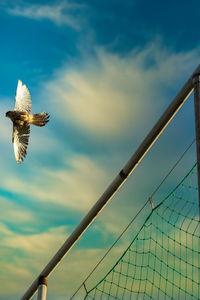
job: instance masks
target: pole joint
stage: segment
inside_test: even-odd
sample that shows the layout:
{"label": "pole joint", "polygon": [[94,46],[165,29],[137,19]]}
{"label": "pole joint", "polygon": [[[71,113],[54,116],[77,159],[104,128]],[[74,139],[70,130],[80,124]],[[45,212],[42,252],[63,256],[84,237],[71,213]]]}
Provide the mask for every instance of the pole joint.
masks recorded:
{"label": "pole joint", "polygon": [[43,276],[40,276],[38,280],[38,295],[37,300],[46,300],[47,288],[47,281],[48,281],[47,277]]}
{"label": "pole joint", "polygon": [[154,206],[153,197],[151,195],[149,198],[150,205],[151,203],[152,210],[154,210]]}
{"label": "pole joint", "polygon": [[86,292],[87,294],[88,292],[85,282],[83,282],[83,286]]}
{"label": "pole joint", "polygon": [[38,287],[39,285],[43,285],[47,286],[48,280],[48,278],[43,276],[40,276],[38,282]]}
{"label": "pole joint", "polygon": [[119,175],[124,181],[128,176],[129,175],[125,173],[123,169],[122,169],[119,174]]}

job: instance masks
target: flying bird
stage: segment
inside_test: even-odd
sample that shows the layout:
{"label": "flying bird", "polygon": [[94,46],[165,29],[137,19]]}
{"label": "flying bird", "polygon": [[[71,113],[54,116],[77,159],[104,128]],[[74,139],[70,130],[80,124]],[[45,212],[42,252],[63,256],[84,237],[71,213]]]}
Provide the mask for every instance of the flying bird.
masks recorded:
{"label": "flying bird", "polygon": [[18,80],[18,84],[17,89],[15,96],[15,105],[14,110],[6,112],[6,117],[10,118],[13,123],[12,142],[14,146],[14,152],[16,161],[18,165],[23,161],[26,156],[29,139],[30,131],[30,124],[37,126],[44,126],[49,120],[49,114],[45,112],[35,114],[31,114],[32,106],[31,100],[31,96],[29,91],[25,84],[22,84],[22,80]]}

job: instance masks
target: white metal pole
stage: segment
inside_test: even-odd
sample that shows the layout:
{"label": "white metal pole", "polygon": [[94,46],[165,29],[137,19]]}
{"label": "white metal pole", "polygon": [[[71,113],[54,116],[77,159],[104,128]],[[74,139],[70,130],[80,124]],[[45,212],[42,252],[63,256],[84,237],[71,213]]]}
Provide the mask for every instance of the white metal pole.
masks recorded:
{"label": "white metal pole", "polygon": [[38,293],[37,300],[46,300],[47,288],[47,278],[45,277],[41,277],[39,278],[39,282]]}
{"label": "white metal pole", "polygon": [[197,162],[197,168],[198,186],[199,204],[199,220],[200,218],[200,74],[195,75],[193,80],[194,86],[194,99],[195,117],[195,124],[196,140],[196,144]]}
{"label": "white metal pole", "polygon": [[193,77],[195,73],[200,73],[200,64],[185,84],[169,106],[155,125],[130,159],[99,199],[69,237],[39,275],[26,292],[20,300],[28,300],[34,295],[38,288],[39,282],[39,276],[48,277],[57,265],[80,237],[91,223],[117,191],[131,173],[137,166],[143,158],[144,156],[163,131],[167,125],[189,96],[193,89]]}

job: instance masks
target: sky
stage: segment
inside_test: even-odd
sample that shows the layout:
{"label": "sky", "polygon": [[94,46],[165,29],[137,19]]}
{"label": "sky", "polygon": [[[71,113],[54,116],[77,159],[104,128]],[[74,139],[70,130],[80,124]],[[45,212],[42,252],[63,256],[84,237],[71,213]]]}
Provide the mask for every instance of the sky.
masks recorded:
{"label": "sky", "polygon": [[[0,177],[0,300],[12,300],[20,298],[32,282],[112,181],[136,149],[199,63],[200,46],[199,33],[199,1],[172,1],[116,0],[26,1],[22,0],[14,1],[2,0],[0,4],[0,36],[1,40],[0,55],[0,136],[1,140],[0,155],[1,172]],[[193,99],[192,94],[186,103],[128,181],[102,212],[77,244],[49,278],[48,299],[68,299],[119,234],[148,198],[159,183],[194,138],[194,116]],[[12,124],[5,116],[6,111],[14,109],[14,99],[18,78],[28,86],[32,97],[33,113],[47,110],[50,114],[50,122],[42,128],[32,126],[27,157],[19,167],[16,163],[11,139],[12,133]],[[130,242],[150,210],[150,206],[113,250],[94,277],[87,282],[91,288],[113,264]],[[176,185],[196,161],[194,145],[179,166],[155,197],[155,202],[159,203]]]}

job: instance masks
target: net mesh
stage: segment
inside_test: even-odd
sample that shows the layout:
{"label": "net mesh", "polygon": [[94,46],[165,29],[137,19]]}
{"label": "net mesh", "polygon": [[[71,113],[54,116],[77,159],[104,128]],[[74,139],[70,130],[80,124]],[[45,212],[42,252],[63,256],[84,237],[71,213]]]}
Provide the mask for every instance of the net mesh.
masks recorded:
{"label": "net mesh", "polygon": [[107,275],[92,289],[86,295],[84,300],[97,299],[101,300],[110,299],[179,299],[183,300],[200,299],[200,229],[198,199],[197,176],[197,170],[195,165],[173,192],[160,203],[151,213],[130,245]]}

